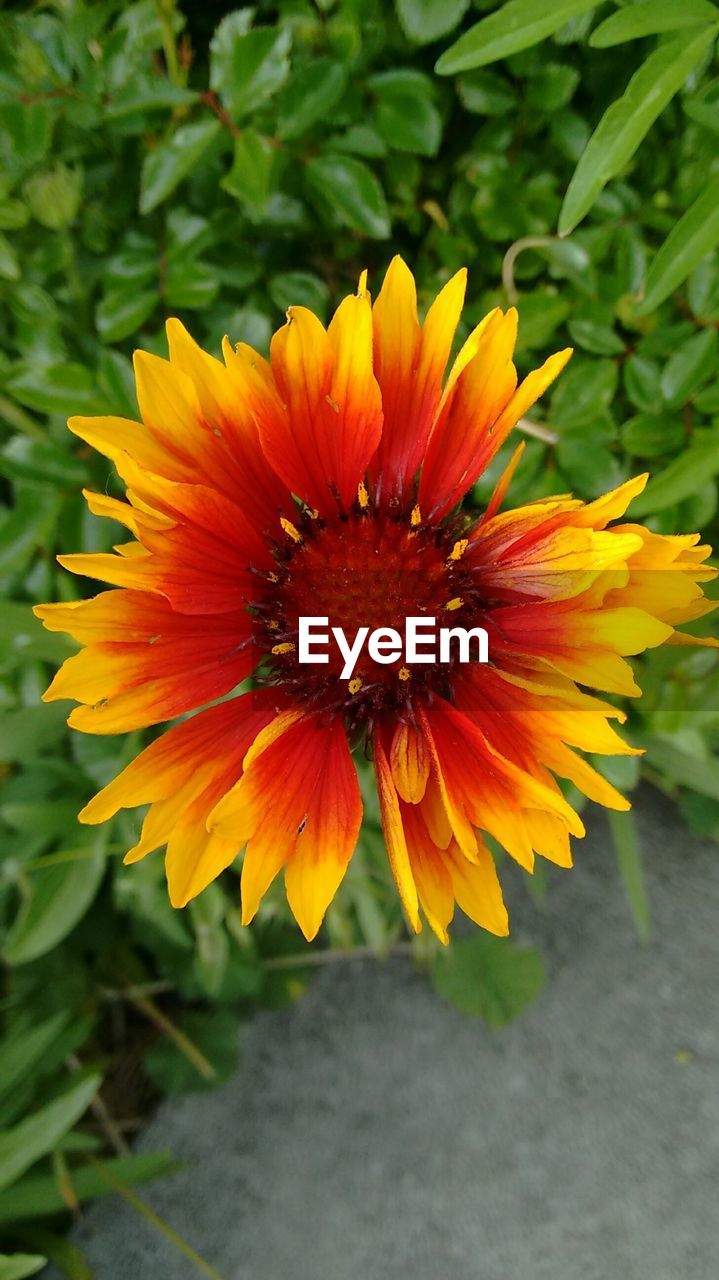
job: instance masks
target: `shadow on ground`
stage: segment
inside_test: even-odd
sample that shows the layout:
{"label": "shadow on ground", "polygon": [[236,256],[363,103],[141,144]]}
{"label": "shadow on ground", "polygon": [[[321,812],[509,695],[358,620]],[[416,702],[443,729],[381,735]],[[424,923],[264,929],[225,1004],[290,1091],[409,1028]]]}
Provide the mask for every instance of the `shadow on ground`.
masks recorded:
{"label": "shadow on ground", "polygon": [[[518,883],[511,884],[515,933],[543,947],[550,973],[548,989],[523,1017],[503,1032],[493,1033],[442,1004],[408,962],[351,962],[321,972],[303,1002],[284,1012],[259,1016],[243,1031],[243,1062],[235,1079],[214,1093],[189,1096],[161,1107],[139,1145],[145,1150],[170,1148],[188,1167],[142,1193],[229,1280],[514,1280],[704,1280],[719,1274],[719,1233],[716,1210],[719,1145],[717,978],[719,881],[718,846],[691,840],[663,798],[646,791],[638,807],[650,888],[652,939],[642,946],[634,933],[601,816],[595,816],[573,873],[553,873],[547,905],[538,913]],[[196,1280],[200,1273],[116,1197],[90,1210],[77,1236],[101,1280]]]}

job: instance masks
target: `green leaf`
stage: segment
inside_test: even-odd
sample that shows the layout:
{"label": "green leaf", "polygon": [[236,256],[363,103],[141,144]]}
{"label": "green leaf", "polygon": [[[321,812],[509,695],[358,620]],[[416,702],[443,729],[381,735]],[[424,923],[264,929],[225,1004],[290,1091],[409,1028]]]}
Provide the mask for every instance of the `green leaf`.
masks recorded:
{"label": "green leaf", "polygon": [[518,304],[520,320],[517,347],[517,352],[542,348],[551,340],[556,331],[571,312],[571,304],[568,298],[542,290],[535,293],[523,293]]}
{"label": "green leaf", "polygon": [[719,506],[719,495],[716,481],[711,479],[697,491],[678,505],[678,529],[702,530],[713,520]]}
{"label": "green leaf", "polygon": [[625,890],[637,931],[642,940],[648,939],[650,928],[649,915],[641,853],[633,812],[608,810],[608,818],[615,854]]}
{"label": "green leaf", "polygon": [[61,1011],[28,1030],[24,1030],[5,1037],[0,1044],[2,1055],[2,1073],[0,1077],[0,1097],[6,1096],[18,1082],[31,1075],[45,1053],[68,1022],[68,1012]]}
{"label": "green leaf", "polygon": [[26,172],[43,162],[48,152],[51,143],[54,120],[55,118],[47,102],[25,103],[19,102],[0,103],[0,124],[12,146],[17,161]]}
{"label": "green leaf", "polygon": [[624,388],[629,399],[634,407],[648,413],[658,413],[664,408],[664,402],[661,390],[659,366],[653,361],[639,355],[632,355],[623,365],[623,376]]}
{"label": "green leaf", "polygon": [[47,661],[57,665],[72,653],[76,647],[64,634],[47,632],[31,612],[31,605],[5,600],[0,615],[0,642],[6,661],[13,653],[17,658],[18,662]]}
{"label": "green leaf", "polygon": [[306,167],[306,174],[310,189],[316,192],[342,222],[357,231],[376,239],[387,239],[391,232],[390,218],[383,190],[374,174],[362,162],[346,156],[330,154],[311,159]]}
{"label": "green leaf", "polygon": [[221,126],[218,120],[210,119],[181,126],[168,141],[160,144],[147,155],[142,167],[139,206],[141,214],[149,213],[165,200],[176,188],[183,179],[193,172],[206,152],[219,135]]}
{"label": "green leaf", "polygon": [[11,230],[16,230],[26,226],[30,215],[27,206],[19,200],[4,198],[0,197],[0,230],[4,231]]}
{"label": "green leaf", "polygon": [[719,802],[719,772],[715,758],[696,756],[666,739],[654,737],[641,741],[638,745],[644,746],[646,750],[645,760],[648,765],[660,771],[676,784],[690,789]]}
{"label": "green leaf", "polygon": [[645,491],[633,501],[631,511],[632,517],[640,518],[662,511],[699,492],[710,477],[719,473],[719,430],[712,433],[706,432],[707,440],[698,440],[649,482]]}
{"label": "green leaf", "polygon": [[719,133],[719,79],[715,78],[702,86],[697,92],[684,100],[683,107],[686,115],[714,133]]}
{"label": "green leaf", "polygon": [[[176,1166],[168,1153],[151,1153],[144,1155],[122,1157],[106,1160],[98,1167],[90,1165],[75,1167],[71,1170],[73,1191],[79,1202],[115,1193],[114,1189],[102,1175],[101,1168],[106,1168],[113,1178],[128,1185],[145,1182],[172,1171]],[[56,1177],[36,1174],[24,1178],[15,1185],[0,1192],[0,1222],[5,1223],[44,1217],[57,1213],[67,1213],[67,1207]]]}
{"label": "green leaf", "polygon": [[223,325],[223,329],[231,334],[233,342],[244,342],[260,351],[264,351],[268,349],[273,328],[269,318],[265,312],[249,307],[239,309],[231,313],[228,323]]}
{"label": "green leaf", "polygon": [[687,287],[687,301],[694,316],[703,323],[709,325],[719,321],[719,253],[710,252],[701,259],[688,278]]}
{"label": "green leaf", "polygon": [[624,352],[625,344],[622,338],[617,334],[612,325],[604,323],[600,319],[584,318],[578,316],[570,320],[568,327],[571,339],[578,346],[596,355],[609,356],[620,355]]}
{"label": "green leaf", "polygon": [[0,1254],[0,1280],[22,1280],[37,1273],[46,1265],[47,1259],[42,1255],[16,1254],[10,1255]]}
{"label": "green leaf", "polygon": [[170,261],[168,265],[166,284],[166,299],[168,307],[173,310],[200,309],[207,307],[217,295],[220,285],[217,268],[201,261],[191,260],[184,261]]}
{"label": "green leaf", "polygon": [[714,800],[694,792],[687,792],[682,795],[679,806],[683,817],[689,828],[694,834],[719,840],[719,800]]}
{"label": "green leaf", "polygon": [[114,343],[132,334],[136,334],[153,313],[160,300],[159,290],[153,289],[141,291],[131,288],[124,287],[109,291],[104,295],[95,312],[95,321],[99,335],[105,342]]}
{"label": "green leaf", "polygon": [[29,211],[38,222],[51,230],[69,227],[78,211],[82,195],[82,174],[80,169],[70,169],[59,161],[54,167],[32,175],[23,186],[23,194],[27,201]]}
{"label": "green leaf", "polygon": [[609,782],[623,793],[634,790],[639,783],[641,775],[641,767],[640,758],[636,756],[612,756],[592,755],[590,759],[591,763]]}
{"label": "green leaf", "polygon": [[696,409],[703,414],[715,415],[719,414],[719,381],[710,386],[705,388],[696,395],[693,402]]}
{"label": "green leaf", "polygon": [[74,220],[80,205],[83,180],[81,171],[77,169],[73,170],[58,161],[52,170],[36,172],[24,185],[24,195],[33,216],[46,228],[56,230],[69,226]]}
{"label": "green leaf", "polygon": [[670,358],[661,376],[661,388],[663,396],[669,407],[678,407],[686,403],[692,396],[715,372],[717,365],[717,349],[718,335],[716,329],[706,329],[695,334],[679,347]]}
{"label": "green leaf", "polygon": [[568,103],[572,97],[579,83],[580,73],[574,68],[560,63],[548,63],[542,67],[529,80],[526,87],[526,106],[528,111],[555,112]]}
{"label": "green leaf", "polygon": [[[25,762],[33,759],[44,751],[54,748],[58,738],[62,736],[67,716],[67,708],[58,703],[51,706],[41,705],[21,708],[4,714],[0,722],[0,761],[4,763],[15,762]],[[2,556],[3,546],[0,538],[0,567],[3,563]]]}
{"label": "green leaf", "polygon": [[611,403],[615,394],[618,380],[618,372],[614,362],[607,360],[591,360],[575,357],[556,384],[552,396],[549,418],[553,425],[564,427],[574,427],[598,422]]}
{"label": "green leaf", "polygon": [[398,20],[408,39],[417,44],[429,43],[447,34],[458,25],[469,6],[469,0],[395,0]]}
{"label": "green leaf", "polygon": [[[36,489],[23,487],[18,492],[13,510],[0,521],[0,573],[17,573],[23,570],[37,546],[44,545],[57,518],[62,500],[61,494],[51,492],[39,503]],[[23,725],[16,723],[15,730],[19,732],[19,739],[10,730],[11,715],[6,714],[0,728],[0,760],[7,761],[22,758],[15,753],[27,743]],[[29,707],[11,714],[17,722],[44,709],[39,707]],[[46,728],[50,731],[50,721]]]}
{"label": "green leaf", "polygon": [[373,159],[378,158],[384,158],[387,154],[387,144],[374,128],[364,124],[358,124],[352,126],[335,139],[331,139],[330,142],[336,142],[338,150],[345,154],[350,153]]}
{"label": "green leaf", "polygon": [[589,45],[596,48],[606,48],[646,36],[699,24],[716,23],[718,19],[717,8],[706,0],[682,0],[681,5],[675,0],[640,0],[640,3],[632,3],[607,17],[594,31],[589,38]]}
{"label": "green leaf", "polygon": [[659,46],[646,60],[631,79],[623,95],[608,108],[583,153],[568,187],[560,213],[558,229],[560,235],[567,235],[585,216],[606,184],[624,168],[656,119],[684,83],[692,70],[704,56],[715,37],[714,28],[682,36]]}
{"label": "green leaf", "polygon": [[100,412],[103,406],[91,372],[85,366],[71,362],[59,364],[51,364],[41,368],[29,366],[13,375],[6,384],[7,391],[24,406],[44,413],[53,413],[66,417],[72,414]]}
{"label": "green leaf", "polygon": [[[89,1265],[82,1250],[70,1239],[35,1224],[30,1231],[25,1234],[25,1243],[43,1250],[50,1262],[60,1274],[68,1280],[97,1280],[95,1271]],[[18,1233],[20,1240],[24,1237]]]}
{"label": "green leaf", "polygon": [[198,1072],[197,1068],[168,1038],[153,1047],[145,1054],[145,1066],[151,1078],[163,1092],[174,1094],[213,1087],[231,1075],[237,1064],[239,1054],[238,1041],[238,1019],[236,1014],[219,1008],[205,1012],[189,1011],[184,1014],[180,1022],[181,1029],[208,1059],[216,1073],[209,1079]]}
{"label": "green leaf", "polygon": [[117,119],[135,113],[190,105],[197,101],[198,93],[180,85],[175,84],[165,76],[145,76],[135,75],[113,93],[105,108],[105,114],[107,119]]}
{"label": "green leaf", "polygon": [[479,933],[469,940],[456,942],[436,956],[431,971],[432,980],[437,992],[465,1014],[481,1017],[492,1029],[499,1029],[517,1016],[537,997],[546,982],[542,957],[536,949],[518,946],[509,940]]}
{"label": "green leaf", "polygon": [[273,171],[275,166],[276,152],[268,139],[249,126],[242,130],[241,135],[235,139],[233,165],[221,183],[222,187],[253,213],[262,214],[273,191]]}
{"label": "green leaf", "polygon": [[5,235],[0,233],[0,278],[7,280],[15,280],[19,279],[21,272],[19,261],[15,252],[12,246]]}
{"label": "green leaf", "polygon": [[595,7],[599,0],[556,0],[549,6],[545,0],[511,0],[480,21],[464,34],[438,59],[435,69],[439,75],[451,75],[485,65],[537,44],[558,30],[570,19]]}
{"label": "green leaf", "polygon": [[314,60],[303,67],[293,72],[281,95],[278,114],[278,137],[288,141],[302,137],[313,125],[331,118],[329,114],[340,100],[344,92],[347,78],[345,69],[340,63],[325,58]]}
{"label": "green leaf", "polygon": [[45,954],[66,937],[84,915],[94,898],[103,875],[105,863],[106,830],[102,829],[93,832],[91,838],[83,844],[78,840],[78,848],[91,848],[91,856],[76,861],[51,866],[33,874],[31,896],[24,902],[19,914],[8,935],[3,954],[7,963],[20,965]]}
{"label": "green leaf", "polygon": [[101,1074],[93,1074],[80,1080],[58,1098],[15,1126],[0,1133],[0,1189],[6,1188],[43,1156],[54,1150],[60,1140],[82,1116],[102,1082]]}
{"label": "green leaf", "polygon": [[321,278],[308,272],[293,271],[278,274],[272,277],[269,283],[269,294],[273,303],[281,312],[285,312],[290,305],[301,305],[307,307],[321,317],[326,314],[330,301],[329,289]]}
{"label": "green leaf", "polygon": [[122,287],[136,289],[141,285],[146,285],[157,277],[158,269],[156,243],[150,238],[135,234],[128,236],[119,250],[111,256],[107,262],[104,274],[108,290]]}
{"label": "green leaf", "polygon": [[226,977],[230,955],[230,939],[224,924],[227,901],[218,883],[214,882],[200,895],[189,904],[189,912],[195,936],[196,947],[194,970],[203,992],[213,999],[217,999]]}
{"label": "green leaf", "polygon": [[479,70],[462,76],[456,83],[457,92],[464,107],[468,112],[490,116],[503,116],[515,106],[516,94],[511,84],[499,73],[487,70]]}
{"label": "green leaf", "polygon": [[610,448],[610,442],[614,433],[612,427],[600,421],[592,424],[563,430],[556,449],[557,461],[561,471],[567,478],[571,487],[585,498],[595,498],[620,484],[624,478],[620,462]]}
{"label": "green leaf", "polygon": [[425,156],[434,156],[438,150],[442,133],[441,117],[433,101],[434,87],[430,78],[420,72],[411,70],[392,70],[368,78],[367,87],[376,99],[375,123],[378,131],[391,148]]}
{"label": "green leaf", "polygon": [[260,27],[247,31],[246,9],[225,16],[217,29],[210,45],[210,83],[212,90],[219,94],[225,107],[233,118],[238,120],[254,111],[280,88],[289,74],[290,65],[288,56],[292,40],[290,28]]}
{"label": "green leaf", "polygon": [[677,417],[655,415],[648,413],[641,413],[628,420],[623,429],[621,438],[623,447],[629,454],[639,457],[653,457],[677,452],[684,445],[685,435],[683,426]]}
{"label": "green leaf", "polygon": [[637,309],[639,315],[644,315],[656,309],[690,274],[698,264],[719,242],[719,174],[708,182],[700,195],[675,225],[658,251],[649,268],[644,295]]}
{"label": "green leaf", "polygon": [[15,435],[0,452],[0,473],[15,481],[21,480],[34,484],[46,484],[74,489],[87,481],[87,469],[69,449],[64,449],[50,441],[43,441]]}

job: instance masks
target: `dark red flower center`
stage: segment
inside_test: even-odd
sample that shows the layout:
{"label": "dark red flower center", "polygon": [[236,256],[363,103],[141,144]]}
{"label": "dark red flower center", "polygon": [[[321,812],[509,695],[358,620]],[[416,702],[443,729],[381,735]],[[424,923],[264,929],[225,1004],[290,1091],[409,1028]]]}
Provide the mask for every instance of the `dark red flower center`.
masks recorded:
{"label": "dark red flower center", "polygon": [[[370,510],[357,504],[353,512],[328,524],[308,516],[296,525],[285,521],[286,542],[273,548],[276,567],[252,606],[257,619],[256,641],[269,657],[269,677],[301,701],[327,713],[347,715],[349,726],[365,726],[383,711],[399,711],[421,693],[450,695],[454,662],[410,664],[405,659],[404,644],[407,617],[435,619],[436,628],[479,625],[481,608],[474,582],[461,561],[466,542],[455,527],[423,525],[417,508],[409,515]],[[391,628],[402,636],[402,652],[383,664],[373,659],[366,639],[348,680],[342,676],[345,660],[331,628],[341,628],[348,643],[353,644],[360,628]],[[326,627],[316,626],[316,634],[327,633],[328,639],[316,643],[313,652],[327,654],[326,664],[300,661],[300,618],[327,618]]]}

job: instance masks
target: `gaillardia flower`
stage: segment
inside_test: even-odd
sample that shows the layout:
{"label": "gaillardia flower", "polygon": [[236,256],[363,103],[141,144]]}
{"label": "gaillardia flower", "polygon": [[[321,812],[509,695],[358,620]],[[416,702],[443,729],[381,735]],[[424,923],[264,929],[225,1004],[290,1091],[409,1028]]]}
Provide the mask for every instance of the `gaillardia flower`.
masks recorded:
{"label": "gaillardia flower", "polygon": [[[562,369],[571,351],[561,351],[518,385],[513,358],[518,314],[494,309],[473,331],[446,372],[466,289],[463,270],[446,283],[420,325],[413,276],[395,257],[373,306],[363,276],[356,295],[344,298],[327,329],[304,307],[291,307],[266,360],[248,346],[223,343],[224,364],[202,351],[176,319],[168,321],[169,361],[139,351],[134,359],[141,422],[112,417],[70,419],[71,430],[111,459],[127,489],[127,501],[87,492],[90,510],[126,525],[133,539],[112,553],[61,556],[67,570],[113,585],[91,600],[37,607],[48,629],[66,631],[85,646],[60,669],[45,697],[76,699],[69,725],[92,734],[115,734],[186,716],[150,744],[79,814],[82,822],[101,823],[123,807],[149,806],[138,842],[125,857],[130,863],[165,845],[170,901],[182,907],[244,852],[241,879],[243,921],[251,922],[270,883],[282,869],[290,906],[306,938],[313,939],[352,857],[363,814],[352,751],[361,745],[373,760],[389,860],[409,922],[420,930],[420,909],[443,942],[456,904],[478,924],[499,935],[507,933],[507,917],[486,833],[530,872],[536,855],[570,866],[570,838],[584,832],[557,779],[569,780],[591,799],[618,810],[629,804],[581,753],[633,753],[610,725],[624,714],[594,693],[639,694],[627,657],[663,643],[695,643],[673,628],[709,611],[699,583],[713,575],[697,536],[664,537],[620,520],[647,477],[640,477],[588,505],[565,494],[501,512],[521,446],[501,477],[485,510],[467,515],[459,506],[516,424]],[[352,637],[360,627],[404,630],[410,616],[486,630],[490,661],[415,661],[362,651],[348,680],[337,648],[329,644],[324,662],[299,661],[299,618],[323,618]]]}

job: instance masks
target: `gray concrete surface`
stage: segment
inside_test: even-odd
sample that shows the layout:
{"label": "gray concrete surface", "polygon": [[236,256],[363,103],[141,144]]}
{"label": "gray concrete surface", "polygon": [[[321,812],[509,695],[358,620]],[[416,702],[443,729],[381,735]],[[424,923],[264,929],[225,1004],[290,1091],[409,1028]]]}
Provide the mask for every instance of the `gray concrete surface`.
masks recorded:
{"label": "gray concrete surface", "polygon": [[[171,1148],[187,1169],[142,1191],[149,1202],[196,1246],[226,1280],[525,1280],[715,1280],[719,1275],[718,933],[719,849],[688,837],[671,807],[652,791],[643,795],[639,811],[649,873],[653,937],[645,947],[635,937],[600,815],[578,849],[575,872],[552,874],[549,901],[539,914],[516,879],[509,886],[516,934],[543,947],[551,974],[547,990],[523,1017],[503,1032],[492,1033],[443,1004],[407,962],[351,962],[322,971],[305,999],[287,1011],[259,1016],[242,1030],[243,1062],[234,1080],[214,1093],[191,1096],[161,1107],[139,1145],[145,1150]],[[122,1203],[113,1198],[90,1210],[77,1235],[100,1280],[195,1280],[200,1273]]]}

